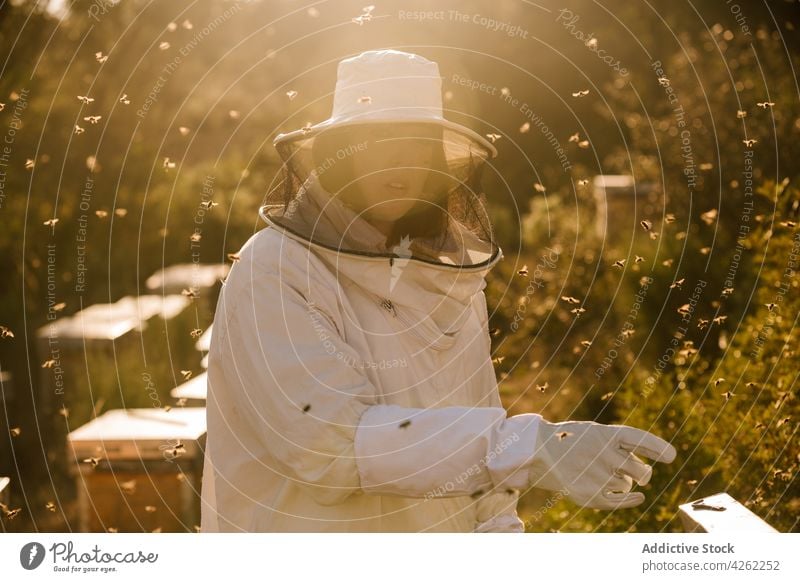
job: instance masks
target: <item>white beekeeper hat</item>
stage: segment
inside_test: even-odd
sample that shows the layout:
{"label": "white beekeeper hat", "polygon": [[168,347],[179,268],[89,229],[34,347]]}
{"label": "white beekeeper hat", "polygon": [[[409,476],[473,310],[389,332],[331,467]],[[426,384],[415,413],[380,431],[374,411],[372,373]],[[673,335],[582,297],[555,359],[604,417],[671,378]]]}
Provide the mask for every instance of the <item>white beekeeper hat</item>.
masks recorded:
{"label": "white beekeeper hat", "polygon": [[494,158],[498,151],[488,140],[469,128],[444,118],[442,104],[442,81],[437,63],[416,54],[389,49],[368,51],[341,61],[338,66],[332,113],[329,118],[316,124],[287,133],[279,133],[273,143],[276,147],[281,143],[300,138],[309,138],[328,128],[365,123],[394,123],[411,122],[434,123],[462,134],[484,147]]}
{"label": "white beekeeper hat", "polygon": [[327,120],[286,133],[278,134],[273,143],[283,162],[283,180],[281,186],[270,191],[259,213],[266,222],[306,240],[340,252],[392,258],[398,256],[395,244],[400,236],[387,238],[371,225],[348,202],[347,190],[360,187],[352,170],[348,129],[356,126],[386,124],[424,124],[429,129],[424,138],[436,140],[435,161],[425,187],[430,194],[418,206],[431,210],[424,215],[442,211],[436,238],[420,232],[420,214],[398,218],[398,229],[409,229],[410,240],[405,238],[402,249],[405,257],[431,263],[459,267],[488,265],[498,258],[500,251],[494,239],[480,183],[484,163],[497,155],[497,150],[488,140],[469,128],[443,118],[442,81],[437,63],[415,54],[387,49],[367,51],[339,62],[331,116]]}

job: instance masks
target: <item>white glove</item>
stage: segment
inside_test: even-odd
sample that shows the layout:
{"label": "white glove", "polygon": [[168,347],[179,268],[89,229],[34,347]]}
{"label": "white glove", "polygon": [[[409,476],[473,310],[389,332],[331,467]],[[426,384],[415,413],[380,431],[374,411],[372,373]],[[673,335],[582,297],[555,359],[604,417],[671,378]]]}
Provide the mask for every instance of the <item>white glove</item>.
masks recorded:
{"label": "white glove", "polygon": [[657,461],[671,463],[676,456],[676,450],[672,445],[651,433],[625,425],[605,425],[590,421],[572,421],[552,423],[542,418],[539,423],[537,446],[528,476],[531,486],[555,491],[561,490],[573,501],[584,507],[603,509],[629,508],[640,504],[646,499],[642,492],[630,492],[633,479],[640,485],[646,485],[652,476],[652,468],[634,455],[639,454]]}

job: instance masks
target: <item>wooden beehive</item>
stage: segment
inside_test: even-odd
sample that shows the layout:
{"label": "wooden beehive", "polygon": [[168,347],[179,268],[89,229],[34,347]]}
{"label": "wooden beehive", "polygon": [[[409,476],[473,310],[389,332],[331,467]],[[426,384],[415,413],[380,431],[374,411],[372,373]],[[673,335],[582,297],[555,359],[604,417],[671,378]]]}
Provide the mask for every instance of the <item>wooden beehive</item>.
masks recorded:
{"label": "wooden beehive", "polygon": [[596,234],[612,246],[620,244],[629,246],[634,235],[642,230],[640,226],[641,221],[646,219],[659,225],[663,204],[658,190],[653,183],[636,182],[633,176],[625,175],[597,175],[593,182],[593,192],[595,203],[595,224]]}
{"label": "wooden beehive", "polygon": [[200,495],[206,428],[206,412],[205,407],[164,409],[157,408],[121,409],[109,411],[69,434],[67,452],[73,463],[78,499],[78,530],[84,532],[102,532],[112,530],[123,532],[192,532],[200,522]]}

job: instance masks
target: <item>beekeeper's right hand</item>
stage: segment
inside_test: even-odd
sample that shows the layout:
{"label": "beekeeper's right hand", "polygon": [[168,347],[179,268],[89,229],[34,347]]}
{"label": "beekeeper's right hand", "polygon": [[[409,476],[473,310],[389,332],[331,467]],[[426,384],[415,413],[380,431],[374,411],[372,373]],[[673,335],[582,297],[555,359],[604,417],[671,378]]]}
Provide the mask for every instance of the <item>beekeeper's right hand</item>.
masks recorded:
{"label": "beekeeper's right hand", "polygon": [[657,461],[669,463],[675,459],[676,451],[673,446],[652,433],[625,425],[605,425],[590,421],[573,421],[552,423],[540,418],[538,429],[538,441],[529,476],[531,486],[557,491],[564,491],[567,497],[581,506],[600,509],[630,508],[640,504],[646,499],[642,492],[630,492],[634,480],[640,485],[647,485],[652,475],[652,469],[635,455],[640,455]]}

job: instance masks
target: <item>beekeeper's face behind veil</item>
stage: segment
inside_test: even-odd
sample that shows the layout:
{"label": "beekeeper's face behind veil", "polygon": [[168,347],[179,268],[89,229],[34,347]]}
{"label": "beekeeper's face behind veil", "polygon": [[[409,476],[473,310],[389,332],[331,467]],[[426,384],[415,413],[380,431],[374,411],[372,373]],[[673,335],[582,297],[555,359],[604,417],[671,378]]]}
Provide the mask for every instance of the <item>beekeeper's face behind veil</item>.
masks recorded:
{"label": "beekeeper's face behind veil", "polygon": [[342,253],[387,257],[397,257],[397,244],[402,247],[404,257],[455,268],[487,266],[497,260],[501,252],[494,239],[480,182],[484,164],[497,150],[476,132],[441,117],[441,81],[436,64],[416,55],[390,50],[368,51],[340,62],[333,114],[328,120],[277,137],[274,144],[283,162],[282,184],[270,191],[260,213],[264,220],[303,239]]}
{"label": "beekeeper's face behind veil", "polygon": [[374,124],[341,128],[319,137],[313,147],[313,154],[316,167],[321,169],[332,160],[336,160],[334,165],[319,175],[320,184],[327,192],[336,194],[341,202],[386,236],[391,246],[401,235],[437,237],[444,234],[447,226],[447,207],[448,191],[457,185],[448,173],[443,152],[441,128],[428,124]]}
{"label": "beekeeper's face behind veil", "polygon": [[[362,211],[370,222],[377,225],[390,224],[410,211],[417,205],[434,196],[426,182],[432,171],[435,148],[441,150],[440,136],[435,127],[418,124],[384,125],[356,126],[347,131],[340,131],[347,148],[343,152],[344,158],[335,175],[327,174],[323,176],[322,185],[330,192],[342,192],[342,201],[352,208]],[[319,162],[326,156],[317,156],[315,151],[315,161]],[[326,144],[325,140],[319,140],[317,145]],[[364,144],[360,150],[358,144]]]}

